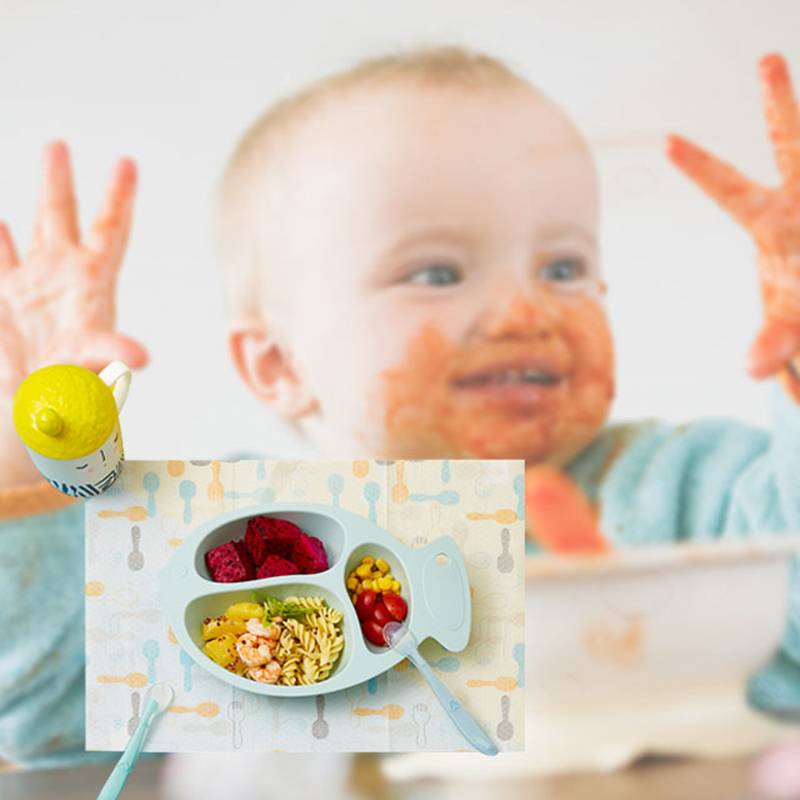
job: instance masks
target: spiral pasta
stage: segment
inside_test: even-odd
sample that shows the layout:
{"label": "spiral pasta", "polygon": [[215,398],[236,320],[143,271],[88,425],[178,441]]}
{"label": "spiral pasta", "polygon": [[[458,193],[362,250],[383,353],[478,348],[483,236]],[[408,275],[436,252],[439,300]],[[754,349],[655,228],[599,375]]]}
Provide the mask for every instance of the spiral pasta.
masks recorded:
{"label": "spiral pasta", "polygon": [[288,597],[285,602],[292,602],[310,610],[303,620],[285,619],[280,623],[282,628],[275,656],[281,667],[280,685],[310,685],[328,679],[344,649],[344,636],[342,631],[343,613],[330,607],[322,597]]}
{"label": "spiral pasta", "polygon": [[290,596],[285,599],[285,602],[297,605],[310,610],[319,611],[330,610],[324,598],[320,596]]}

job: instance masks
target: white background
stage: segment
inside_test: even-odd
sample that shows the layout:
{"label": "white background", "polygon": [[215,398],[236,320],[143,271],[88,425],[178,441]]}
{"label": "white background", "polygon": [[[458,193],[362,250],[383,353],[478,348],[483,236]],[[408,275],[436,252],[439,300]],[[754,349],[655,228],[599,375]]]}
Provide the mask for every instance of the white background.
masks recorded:
{"label": "white background", "polygon": [[128,458],[203,458],[247,450],[290,456],[309,452],[243,390],[227,358],[221,285],[214,262],[210,223],[214,185],[239,133],[263,107],[315,77],[368,56],[419,44],[460,43],[499,55],[558,101],[586,133],[599,164],[604,196],[602,235],[604,265],[611,288],[609,307],[618,345],[618,419],[654,416],[678,421],[716,414],[769,423],[769,391],[745,377],[743,356],[760,320],[756,276],[751,243],[725,216],[667,164],[662,154],[664,133],[673,130],[689,135],[766,183],[776,180],[762,115],[756,70],[758,56],[777,49],[787,56],[800,84],[800,4],[792,0],[646,3],[640,0],[519,2],[268,2],[70,3],[0,0],[0,218],[9,222],[23,247],[30,231],[42,144],[61,136],[73,146],[85,221],[96,207],[114,158],[127,153],[139,161],[142,179],[133,241],[121,280],[120,328],[142,339],[152,352],[152,366],[136,377],[123,419]]}

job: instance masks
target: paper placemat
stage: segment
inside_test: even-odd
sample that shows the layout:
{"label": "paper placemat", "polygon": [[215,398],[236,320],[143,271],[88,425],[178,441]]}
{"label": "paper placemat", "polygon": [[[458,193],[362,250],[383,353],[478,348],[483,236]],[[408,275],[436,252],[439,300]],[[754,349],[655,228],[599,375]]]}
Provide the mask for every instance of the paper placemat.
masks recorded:
{"label": "paper placemat", "polygon": [[442,535],[454,536],[464,556],[471,586],[473,621],[469,646],[462,653],[449,653],[431,640],[421,648],[446,684],[505,751],[524,748],[524,524],[523,461],[250,461],[127,462],[117,483],[104,495],[86,502],[86,745],[88,750],[123,750],[142,710],[148,684],[165,681],[175,688],[175,703],[153,728],[145,748],[152,752],[252,750],[321,751],[448,751],[469,749],[417,671],[405,661],[369,682],[335,693],[306,698],[267,698],[229,686],[200,669],[176,642],[157,600],[159,572],[196,526],[225,511],[266,502],[302,501],[338,506],[368,518],[411,547],[422,547]]}

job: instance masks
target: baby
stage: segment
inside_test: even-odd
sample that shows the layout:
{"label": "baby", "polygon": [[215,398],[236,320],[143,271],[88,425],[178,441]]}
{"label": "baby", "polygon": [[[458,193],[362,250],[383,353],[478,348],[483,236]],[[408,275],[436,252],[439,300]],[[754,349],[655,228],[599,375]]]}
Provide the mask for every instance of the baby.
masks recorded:
{"label": "baby", "polygon": [[[761,188],[679,136],[669,138],[669,157],[753,234],[758,248],[765,321],[750,353],[749,370],[756,378],[779,377],[774,435],[717,419],[677,428],[656,422],[604,428],[614,393],[613,345],[604,307],[597,243],[598,189],[592,157],[575,126],[552,102],[495,60],[448,49],[416,55],[381,59],[322,82],[268,111],[246,134],[231,160],[222,183],[219,236],[232,317],[230,347],[237,369],[250,389],[270,407],[301,426],[324,454],[335,456],[524,458],[530,466],[527,491],[529,528],[544,544],[581,533],[574,523],[600,527],[613,542],[632,543],[800,530],[800,119],[783,60],[771,55],[760,63],[768,120],[784,185],[776,189]],[[800,604],[794,609],[783,656],[750,687],[752,700],[767,709],[800,702]],[[582,502],[542,464],[565,467],[592,504],[581,518]]]}
{"label": "baby", "polygon": [[[528,494],[535,531],[544,539],[558,517],[547,503],[548,475],[539,465],[561,466],[582,486],[607,537],[623,543],[800,530],[800,267],[800,123],[782,59],[770,56],[761,63],[770,123],[784,182],[779,189],[760,189],[681,138],[671,139],[670,155],[677,164],[754,233],[759,249],[766,323],[752,351],[750,367],[755,377],[779,376],[781,383],[773,435],[719,420],[676,428],[656,423],[604,429],[614,393],[614,359],[597,248],[598,191],[593,161],[577,128],[552,102],[496,60],[450,47],[367,62],[276,105],[245,134],[223,178],[219,216],[219,243],[231,313],[230,352],[242,380],[267,406],[302,429],[325,457],[435,458],[440,457],[524,458],[533,466]],[[117,357],[139,367],[147,360],[142,347],[114,330],[114,281],[129,230],[135,178],[132,162],[121,161],[100,220],[83,242],[78,233],[67,151],[60,143],[48,148],[42,206],[31,252],[21,265],[7,231],[0,226],[0,401],[0,414],[17,384],[32,368],[58,359],[98,367]],[[19,760],[73,758],[81,743],[83,649],[80,631],[82,518],[36,479],[8,426],[0,427],[0,489],[0,507],[8,519],[0,529],[13,542],[63,542],[64,613],[47,620],[54,630],[37,631],[38,672],[22,627],[12,631],[0,657],[0,674],[9,688],[0,692],[0,753]],[[752,686],[753,700],[768,709],[800,702],[800,619],[795,608],[782,655]],[[27,564],[0,562],[0,608],[28,606],[53,590],[41,566],[31,579]],[[43,640],[62,655],[58,682],[40,647]],[[29,697],[33,684],[48,686],[40,708]],[[72,723],[47,722],[48,702]]]}

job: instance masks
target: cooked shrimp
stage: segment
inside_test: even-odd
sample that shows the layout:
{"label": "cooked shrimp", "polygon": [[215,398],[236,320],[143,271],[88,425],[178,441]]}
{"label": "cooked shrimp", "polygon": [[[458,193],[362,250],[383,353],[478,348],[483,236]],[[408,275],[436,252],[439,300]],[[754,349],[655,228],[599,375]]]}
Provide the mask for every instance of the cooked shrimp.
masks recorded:
{"label": "cooked shrimp", "polygon": [[261,620],[257,618],[252,618],[246,622],[246,630],[251,634],[257,637],[273,641],[278,640],[280,633],[279,628],[274,624],[264,626]]}
{"label": "cooked shrimp", "polygon": [[281,674],[281,666],[276,660],[272,660],[263,667],[254,667],[249,669],[247,673],[250,678],[256,681],[271,684],[276,684]]}
{"label": "cooked shrimp", "polygon": [[249,667],[258,667],[265,664],[272,659],[273,653],[273,645],[271,641],[255,635],[251,633],[246,633],[239,636],[235,646],[238,654],[243,663]]}

